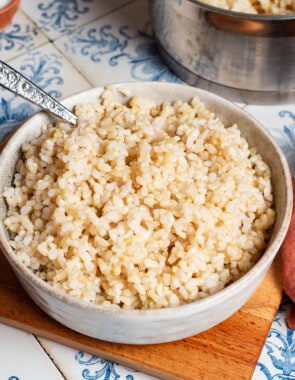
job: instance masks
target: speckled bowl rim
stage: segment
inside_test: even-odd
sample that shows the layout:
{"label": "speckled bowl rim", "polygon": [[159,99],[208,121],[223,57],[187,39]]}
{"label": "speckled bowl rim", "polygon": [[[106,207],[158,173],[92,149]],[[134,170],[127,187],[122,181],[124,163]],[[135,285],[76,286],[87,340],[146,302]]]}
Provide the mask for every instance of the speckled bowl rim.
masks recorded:
{"label": "speckled bowl rim", "polygon": [[[35,285],[49,295],[77,308],[120,317],[129,318],[152,319],[156,317],[158,320],[165,319],[171,314],[186,315],[189,310],[197,309],[199,311],[207,309],[210,305],[218,304],[220,300],[224,299],[239,293],[239,289],[253,277],[270,266],[278,252],[288,230],[292,212],[292,207],[290,207],[285,210],[281,225],[275,238],[271,238],[266,250],[255,266],[251,269],[239,279],[222,290],[203,299],[198,300],[185,304],[177,306],[158,309],[122,309],[111,306],[102,306],[86,301],[78,299],[59,290],[54,288],[50,285],[42,280],[23,264],[20,259],[16,256],[9,244],[5,235],[5,228],[0,227],[0,242],[1,248],[4,254],[13,264],[26,277]],[[280,148],[267,130],[251,115],[246,111],[233,103],[219,96],[200,89],[183,84],[155,82],[125,82],[112,84],[112,86],[124,87],[125,86],[146,86],[157,90],[165,87],[166,89],[178,87],[180,94],[184,87],[189,88],[202,100],[203,96],[207,97],[220,103],[219,105],[225,105],[230,107],[237,112],[243,113],[248,118],[250,123],[255,125],[264,134],[275,149],[280,160],[284,173],[286,200],[287,205],[292,206],[293,197],[292,184],[291,176],[288,164],[286,159]],[[35,121],[40,115],[49,121],[50,119],[46,113],[40,112],[25,120],[15,132],[8,140],[0,154],[0,158],[4,156],[9,149],[14,140],[21,136],[24,128]],[[62,102],[67,106],[75,103],[74,99],[95,92],[99,95],[105,86],[100,86],[92,89],[79,92],[69,97],[65,98]]]}

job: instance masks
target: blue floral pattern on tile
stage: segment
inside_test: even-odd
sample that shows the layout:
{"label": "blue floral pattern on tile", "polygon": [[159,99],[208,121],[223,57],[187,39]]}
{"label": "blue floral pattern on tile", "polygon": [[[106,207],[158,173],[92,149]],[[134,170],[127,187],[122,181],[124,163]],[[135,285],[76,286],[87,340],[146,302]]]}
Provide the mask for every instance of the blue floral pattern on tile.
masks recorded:
{"label": "blue floral pattern on tile", "polygon": [[12,51],[19,52],[23,50],[27,51],[34,46],[33,37],[37,35],[38,33],[36,28],[32,28],[32,27],[28,25],[10,24],[12,25],[0,31],[0,52],[14,50]]}
{"label": "blue floral pattern on tile", "polygon": [[74,53],[80,53],[84,56],[89,56],[93,62],[99,62],[102,56],[111,53],[116,52],[120,55],[123,54],[124,49],[128,46],[128,40],[135,37],[128,35],[126,26],[121,27],[119,31],[119,37],[118,37],[111,33],[112,27],[111,25],[105,25],[98,29],[94,28],[88,29],[81,29],[75,33],[70,37],[70,41],[71,45],[67,44],[65,46],[67,50],[70,50]]}
{"label": "blue floral pattern on tile", "polygon": [[69,32],[73,28],[75,27],[76,23],[75,23],[78,18],[89,11],[89,7],[88,7],[83,4],[89,3],[95,0],[54,0],[49,2],[48,1],[44,1],[38,4],[38,8],[41,12],[42,19],[40,20],[43,30],[48,31],[53,30],[57,30],[61,33]]}
{"label": "blue floral pattern on tile", "polygon": [[34,113],[34,108],[27,102],[22,103],[17,105],[14,105],[16,98],[15,96],[7,99],[5,98],[0,98],[0,142],[4,140],[22,121]]}
{"label": "blue floral pattern on tile", "polygon": [[[41,54],[38,50],[25,59],[23,63],[20,67],[20,71],[34,83],[36,84],[44,90],[45,90],[52,96],[56,98],[61,98],[61,92],[56,89],[56,86],[60,86],[65,82],[60,74],[60,71],[62,67],[62,59],[60,55],[54,54]],[[55,88],[51,89],[53,85]]]}
{"label": "blue floral pattern on tile", "polygon": [[295,115],[293,112],[286,110],[280,110],[279,115],[282,119],[288,123],[284,124],[282,128],[271,128],[270,130],[276,141],[280,146],[286,157],[291,170],[292,176],[295,177]]}
{"label": "blue floral pattern on tile", "polygon": [[[133,375],[129,374],[123,377],[117,372],[116,367],[119,367],[119,365],[113,362],[109,361],[105,359],[102,359],[93,355],[89,355],[81,351],[78,351],[75,356],[76,361],[81,365],[85,367],[92,367],[90,368],[84,368],[82,371],[82,378],[86,380],[117,380],[121,379],[130,380],[134,380]],[[138,371],[129,369],[128,371],[136,372]]]}
{"label": "blue floral pattern on tile", "polygon": [[[61,93],[57,88],[65,82],[60,74],[60,72],[62,65],[61,57],[55,54],[42,54],[37,51],[25,58],[19,69],[24,75],[40,87],[47,91],[50,95],[56,98],[61,98]],[[8,90],[1,90],[0,94],[4,94],[0,101],[0,141],[2,141],[25,119],[39,109],[31,105],[28,101],[17,102],[17,96],[6,95]]]}
{"label": "blue floral pattern on tile", "polygon": [[[120,62],[126,61],[129,63],[131,76],[134,80],[183,82],[177,77],[162,63],[157,54],[153,37],[150,28],[150,24],[146,25],[142,31],[135,31],[131,29],[126,25],[122,25],[115,31],[110,24],[106,24],[98,28],[93,27],[89,29],[81,28],[70,36],[69,42],[65,44],[65,49],[75,54],[89,57],[92,62],[100,62],[103,57],[108,59],[109,66],[118,66]],[[131,43],[136,46],[133,51],[130,47]]]}
{"label": "blue floral pattern on tile", "polygon": [[263,350],[265,353],[268,360],[260,361],[257,364],[257,369],[261,375],[259,378],[263,375],[265,380],[290,380],[295,379],[295,335],[294,331],[286,327],[286,320],[287,310],[291,302],[288,297],[285,297],[281,304],[267,337]]}
{"label": "blue floral pattern on tile", "polygon": [[176,5],[181,5],[182,4],[182,0],[174,0],[174,3],[178,4]]}

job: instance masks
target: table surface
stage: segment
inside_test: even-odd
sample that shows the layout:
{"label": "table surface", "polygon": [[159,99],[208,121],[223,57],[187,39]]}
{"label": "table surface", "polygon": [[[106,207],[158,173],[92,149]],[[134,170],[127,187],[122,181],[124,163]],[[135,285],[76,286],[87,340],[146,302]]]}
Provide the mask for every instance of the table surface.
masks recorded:
{"label": "table surface", "polygon": [[[79,91],[108,83],[131,81],[153,81],[182,82],[163,63],[157,55],[149,21],[147,0],[22,0],[20,7],[11,24],[0,32],[0,56],[2,60],[14,67],[56,98],[63,98]],[[1,380],[59,380],[106,379],[146,380],[152,377],[92,355],[72,349],[28,333],[0,324],[0,368]],[[295,379],[295,333],[287,327],[286,321],[290,304],[288,298],[284,297],[270,330],[255,370],[252,379]],[[240,97],[236,102],[260,121],[271,133],[287,157],[293,177],[295,175],[295,103],[274,102],[266,104],[255,104],[244,101]],[[40,109],[4,89],[0,89],[0,142],[4,139],[19,123]],[[227,378],[225,373],[221,378]]]}

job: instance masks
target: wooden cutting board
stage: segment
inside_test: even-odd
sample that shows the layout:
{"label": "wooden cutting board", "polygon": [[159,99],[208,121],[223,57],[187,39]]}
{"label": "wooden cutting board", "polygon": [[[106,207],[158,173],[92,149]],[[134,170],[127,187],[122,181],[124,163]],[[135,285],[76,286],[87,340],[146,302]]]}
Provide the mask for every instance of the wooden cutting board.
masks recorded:
{"label": "wooden cutting board", "polygon": [[280,257],[278,256],[260,287],[244,307],[224,322],[205,332],[192,337],[175,342],[155,345],[135,346],[110,343],[87,337],[70,330],[52,319],[37,307],[26,294],[11,270],[5,258],[0,253],[0,322],[13,326],[34,334],[98,356],[163,379],[200,380],[216,380],[225,379],[230,380],[251,379],[255,367],[274,317],[282,298],[282,281],[280,263]]}

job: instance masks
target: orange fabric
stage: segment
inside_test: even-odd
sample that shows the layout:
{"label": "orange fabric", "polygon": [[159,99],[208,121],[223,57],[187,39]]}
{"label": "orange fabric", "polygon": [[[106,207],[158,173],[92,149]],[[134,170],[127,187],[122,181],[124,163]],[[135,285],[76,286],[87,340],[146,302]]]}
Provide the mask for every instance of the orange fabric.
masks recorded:
{"label": "orange fabric", "polygon": [[3,8],[0,9],[0,29],[4,29],[6,26],[10,24],[19,6],[20,0],[12,0],[11,3]]}
{"label": "orange fabric", "polygon": [[293,330],[295,330],[295,305],[293,302],[291,305],[290,312],[288,318],[288,327]]}

